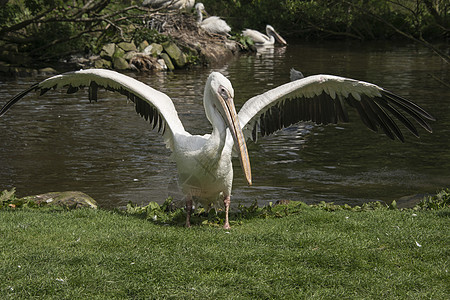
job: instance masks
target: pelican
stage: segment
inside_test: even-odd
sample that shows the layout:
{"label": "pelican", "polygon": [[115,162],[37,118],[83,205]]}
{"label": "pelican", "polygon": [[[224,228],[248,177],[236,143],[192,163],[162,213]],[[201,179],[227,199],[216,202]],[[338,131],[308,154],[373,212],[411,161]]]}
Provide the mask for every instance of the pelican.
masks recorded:
{"label": "pelican", "polygon": [[142,6],[147,7],[158,8],[165,7],[176,10],[176,9],[189,11],[194,7],[195,1],[196,0],[144,0],[142,4]]}
{"label": "pelican", "polygon": [[243,36],[248,37],[253,40],[256,46],[267,46],[274,45],[276,39],[279,43],[283,45],[287,45],[287,43],[275,30],[271,25],[266,25],[266,31],[267,35],[264,34],[258,31],[250,29],[247,29],[242,32]]}
{"label": "pelican", "polygon": [[229,80],[218,72],[212,72],[207,79],[204,90],[203,101],[206,117],[212,125],[212,134],[192,135],[185,130],[172,101],[168,96],[135,79],[111,70],[89,69],[56,75],[33,85],[10,99],[0,110],[0,117],[4,115],[12,106],[32,91],[39,91],[41,96],[51,89],[67,87],[67,93],[74,93],[83,87],[87,87],[89,100],[97,101],[97,92],[100,87],[123,94],[135,104],[136,111],[161,133],[166,145],[172,152],[172,157],[177,164],[179,184],[185,196],[186,202],[186,226],[189,227],[193,201],[198,202],[206,206],[222,202],[225,207],[224,229],[230,228],[228,217],[233,176],[232,155],[237,154],[245,177],[250,186],[252,182],[250,162],[246,145],[247,140],[257,141],[257,135],[266,136],[300,121],[310,121],[321,124],[349,122],[346,106],[355,108],[366,126],[375,132],[380,128],[389,138],[404,141],[404,137],[396,122],[400,122],[417,138],[419,133],[412,119],[427,131],[432,132],[429,121],[434,121],[433,117],[419,106],[376,85],[362,81],[329,75],[313,75],[284,84],[247,100],[237,114],[234,105],[234,90]]}
{"label": "pelican", "polygon": [[304,78],[304,76],[302,72],[297,70],[293,68],[291,68],[290,73],[290,80],[293,81],[298,80]]}
{"label": "pelican", "polygon": [[197,3],[195,6],[195,10],[197,11],[197,15],[198,17],[197,22],[202,29],[211,33],[216,34],[228,35],[231,30],[230,26],[223,20],[220,17],[214,16],[209,17],[205,19],[203,19],[203,13],[207,14],[206,13],[203,3]]}

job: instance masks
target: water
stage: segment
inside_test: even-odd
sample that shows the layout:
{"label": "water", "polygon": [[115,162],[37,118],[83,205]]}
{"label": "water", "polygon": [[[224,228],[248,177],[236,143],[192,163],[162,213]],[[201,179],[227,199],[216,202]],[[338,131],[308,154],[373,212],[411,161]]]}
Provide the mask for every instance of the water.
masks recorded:
{"label": "water", "polygon": [[[405,195],[433,193],[441,188],[450,186],[450,91],[431,76],[435,76],[446,82],[450,82],[449,68],[427,49],[414,45],[339,43],[306,44],[293,42],[287,48],[276,48],[263,54],[238,56],[232,60],[212,67],[157,74],[128,74],[167,94],[172,98],[186,129],[194,134],[210,133],[211,127],[205,117],[202,102],[204,83],[211,70],[222,72],[232,81],[235,91],[235,102],[239,109],[248,98],[289,81],[289,68],[294,67],[307,75],[322,73],[345,76],[375,83],[400,95],[415,101],[436,117],[438,121],[433,124],[434,134],[420,130],[421,139],[417,139],[404,130],[406,143],[396,142],[366,129],[355,114],[350,115],[352,123],[329,126],[316,126],[306,123],[282,131],[275,135],[248,145],[252,166],[253,186],[247,187],[237,159],[232,202],[248,204],[256,199],[260,205],[282,199],[301,200],[310,203],[325,201],[354,204],[378,200],[389,202]],[[169,152],[156,132],[151,131],[147,123],[137,116],[132,105],[120,95],[108,92],[99,93],[99,103],[88,103],[86,92],[69,95],[62,91],[52,91],[42,97],[30,96],[20,102],[0,120],[0,189],[16,188],[19,196],[43,193],[52,191],[79,190],[90,195],[106,208],[124,206],[129,200],[142,205],[154,200],[160,203],[170,194],[178,195],[174,187],[176,167],[169,159]],[[0,98],[3,102],[43,77],[0,81]]]}

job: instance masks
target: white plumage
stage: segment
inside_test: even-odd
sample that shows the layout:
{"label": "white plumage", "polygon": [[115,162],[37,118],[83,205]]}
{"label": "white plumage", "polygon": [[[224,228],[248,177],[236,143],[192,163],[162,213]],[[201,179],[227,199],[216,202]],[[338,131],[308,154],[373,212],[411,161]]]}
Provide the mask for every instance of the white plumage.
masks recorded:
{"label": "white plumage", "polygon": [[258,31],[250,29],[247,29],[242,32],[243,36],[248,37],[253,40],[256,46],[267,46],[274,45],[275,41],[277,41],[281,44],[283,45],[287,45],[287,43],[275,30],[271,25],[266,25],[266,31],[267,35],[264,34]]}
{"label": "white plumage", "polygon": [[206,205],[220,201],[224,202],[226,214],[224,228],[229,228],[228,214],[233,180],[232,153],[237,153],[245,176],[249,184],[252,184],[250,164],[245,141],[249,139],[256,141],[258,136],[265,136],[301,121],[311,121],[320,124],[348,122],[349,118],[346,109],[348,105],[356,109],[365,125],[376,132],[380,127],[389,138],[404,141],[404,136],[395,121],[401,122],[413,135],[418,136],[418,131],[410,118],[431,133],[431,128],[427,121],[435,119],[419,106],[374,84],[331,75],[318,75],[302,78],[267,91],[248,100],[237,114],[233,103],[234,91],[230,81],[221,74],[216,72],[211,73],[205,85],[203,101],[206,116],[213,126],[213,133],[204,135],[191,135],[184,128],[179,118],[172,101],[168,96],[130,77],[113,71],[96,69],[71,72],[55,76],[33,85],[10,100],[0,109],[0,116],[4,115],[14,104],[32,91],[40,91],[41,95],[52,89],[67,87],[70,94],[86,86],[89,90],[89,99],[97,101],[97,91],[100,87],[123,94],[135,103],[136,111],[162,133],[167,146],[172,150],[172,157],[177,164],[179,183],[186,197],[186,225],[190,227],[190,216],[193,200]]}
{"label": "white plumage", "polygon": [[214,16],[209,17],[205,19],[203,19],[203,13],[206,13],[203,3],[197,3],[195,6],[197,13],[198,18],[197,21],[200,27],[206,31],[211,32],[209,33],[228,35],[231,30],[230,26],[223,20],[220,17]]}

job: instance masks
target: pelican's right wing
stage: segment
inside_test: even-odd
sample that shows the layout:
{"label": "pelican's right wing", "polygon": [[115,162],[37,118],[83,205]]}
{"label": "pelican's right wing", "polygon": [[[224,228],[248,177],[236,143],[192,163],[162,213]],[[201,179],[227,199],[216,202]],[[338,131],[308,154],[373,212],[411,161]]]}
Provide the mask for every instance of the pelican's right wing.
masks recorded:
{"label": "pelican's right wing", "polygon": [[407,117],[411,118],[428,131],[433,131],[427,121],[434,121],[434,118],[419,106],[376,85],[361,81],[330,75],[314,75],[285,84],[249,99],[242,107],[238,114],[245,137],[256,140],[258,134],[265,136],[301,121],[312,121],[319,124],[325,124],[349,121],[346,105],[355,108],[364,124],[372,130],[377,131],[380,127],[386,135],[392,139],[397,138],[404,142],[404,136],[394,120],[400,121],[411,133],[418,137],[418,132],[415,126]]}
{"label": "pelican's right wing", "polygon": [[51,89],[55,89],[64,87],[68,88],[67,93],[75,93],[81,88],[88,87],[89,91],[89,100],[97,101],[97,92],[99,87],[105,88],[106,90],[118,92],[123,95],[135,103],[136,112],[138,113],[153,125],[153,129],[158,125],[158,131],[162,133],[167,147],[173,150],[173,140],[175,134],[187,134],[179,118],[172,101],[168,96],[135,79],[120,73],[114,71],[101,69],[88,69],[65,73],[51,77],[39,83],[35,84],[12,98],[0,109],[0,117],[6,113],[12,106],[32,91],[40,91],[40,95],[42,95]]}

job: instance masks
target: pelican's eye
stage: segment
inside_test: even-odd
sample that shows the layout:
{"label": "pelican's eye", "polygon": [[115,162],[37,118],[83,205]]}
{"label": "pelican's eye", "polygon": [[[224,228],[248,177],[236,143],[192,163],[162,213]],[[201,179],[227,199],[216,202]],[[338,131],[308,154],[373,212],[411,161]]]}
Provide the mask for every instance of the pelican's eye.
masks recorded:
{"label": "pelican's eye", "polygon": [[228,91],[225,87],[221,86],[220,86],[218,91],[220,96],[225,100],[229,98],[230,98]]}

